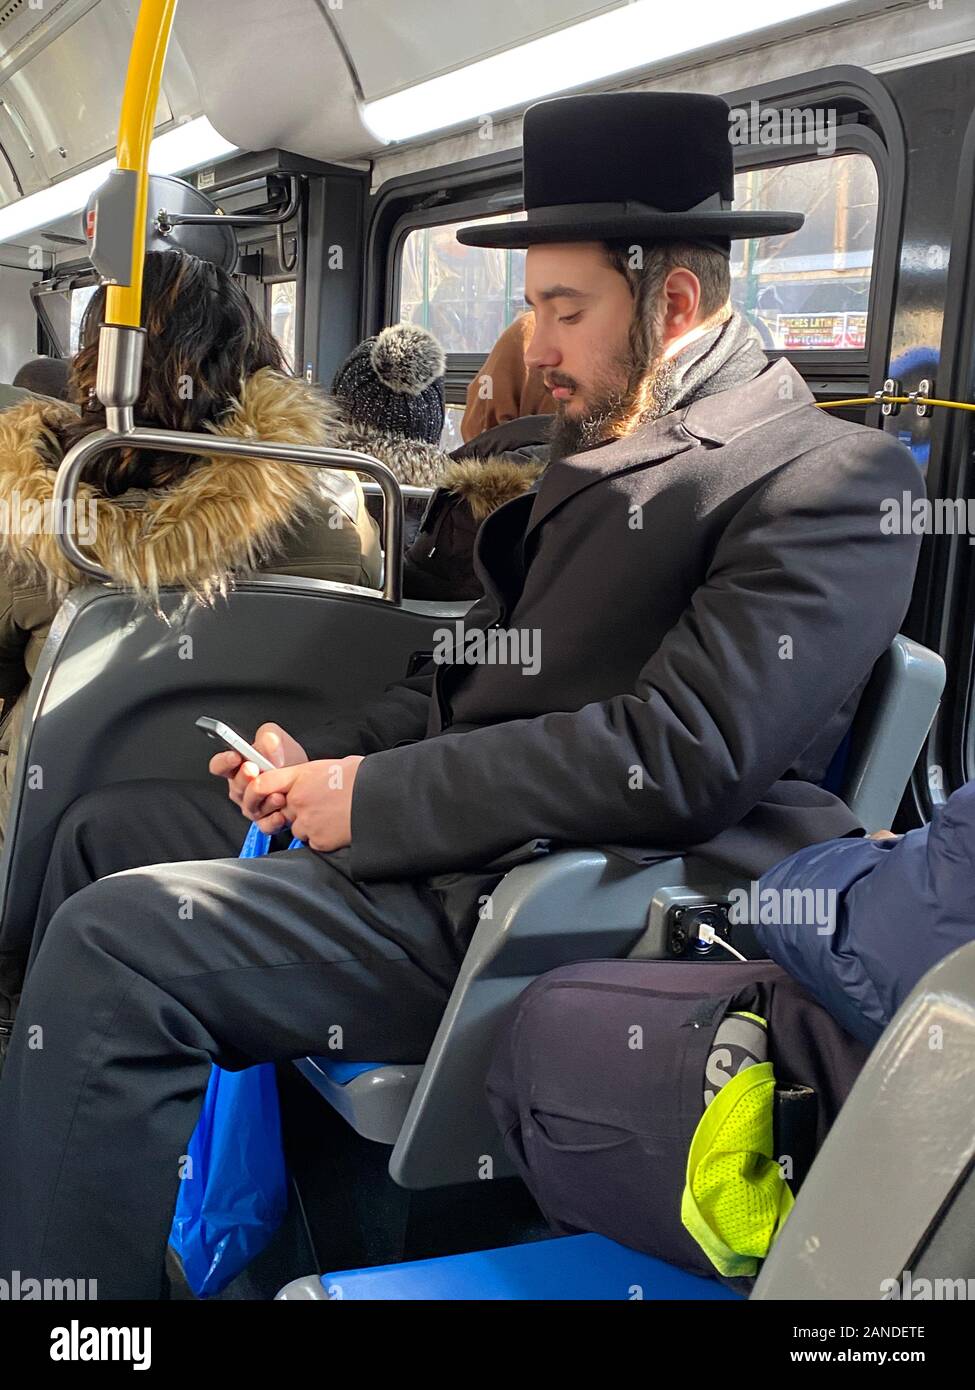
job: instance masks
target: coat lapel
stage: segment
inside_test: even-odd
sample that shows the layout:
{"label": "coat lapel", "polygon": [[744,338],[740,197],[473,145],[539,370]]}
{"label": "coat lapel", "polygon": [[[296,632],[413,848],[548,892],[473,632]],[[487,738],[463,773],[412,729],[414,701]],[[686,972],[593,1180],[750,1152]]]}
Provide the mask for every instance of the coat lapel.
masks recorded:
{"label": "coat lapel", "polygon": [[532,489],[498,508],[485,519],[477,533],[474,555],[474,569],[494,610],[493,622],[502,613],[510,612],[521,593],[525,573],[523,543],[529,517],[540,483],[536,483]]}

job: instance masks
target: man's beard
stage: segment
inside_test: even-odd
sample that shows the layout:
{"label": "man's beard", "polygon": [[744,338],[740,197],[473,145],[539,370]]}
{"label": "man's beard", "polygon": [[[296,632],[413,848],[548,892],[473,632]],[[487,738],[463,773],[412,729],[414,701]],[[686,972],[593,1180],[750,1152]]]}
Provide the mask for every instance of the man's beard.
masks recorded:
{"label": "man's beard", "polygon": [[[673,374],[673,362],[664,359],[660,348],[653,351],[649,361],[636,362],[631,347],[616,359],[612,374],[596,380],[591,388],[593,393],[584,415],[573,417],[567,414],[565,401],[558,404],[551,439],[550,460],[555,461],[626,435],[640,424],[659,417],[664,412]],[[548,374],[553,384],[575,385],[554,371]],[[622,377],[626,386],[610,385],[610,380],[618,383]]]}

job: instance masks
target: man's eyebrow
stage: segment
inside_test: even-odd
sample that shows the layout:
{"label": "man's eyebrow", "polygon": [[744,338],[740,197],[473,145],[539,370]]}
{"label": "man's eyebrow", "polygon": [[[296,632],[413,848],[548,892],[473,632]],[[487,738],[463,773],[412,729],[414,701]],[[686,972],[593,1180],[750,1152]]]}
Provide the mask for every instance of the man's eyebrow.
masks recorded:
{"label": "man's eyebrow", "polygon": [[[581,299],[589,299],[590,295],[573,287],[557,284],[539,292],[539,298],[542,302],[558,298]],[[530,307],[534,307],[533,302],[526,293],[524,297],[526,302]]]}

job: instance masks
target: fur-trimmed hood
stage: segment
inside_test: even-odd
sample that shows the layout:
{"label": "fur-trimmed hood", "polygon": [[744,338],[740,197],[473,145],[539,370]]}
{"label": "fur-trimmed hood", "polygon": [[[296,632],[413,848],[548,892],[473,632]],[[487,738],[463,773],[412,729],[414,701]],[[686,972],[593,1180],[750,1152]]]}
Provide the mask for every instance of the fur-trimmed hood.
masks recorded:
{"label": "fur-trimmed hood", "polygon": [[500,456],[483,461],[471,459],[451,462],[442,479],[441,485],[467,501],[474,519],[480,523],[492,512],[505,503],[527,492],[544,472],[545,464],[539,461],[516,463]]}
{"label": "fur-trimmed hood", "polygon": [[[109,499],[88,483],[79,484],[74,529],[79,542],[121,583],[153,602],[161,585],[178,584],[205,601],[227,588],[232,571],[252,569],[296,521],[331,500],[354,521],[362,504],[360,486],[353,475],[269,460],[229,456],[201,459],[198,465],[167,489],[134,490]],[[0,514],[0,558],[17,573],[36,583],[40,578],[58,595],[81,578],[56,544],[59,519],[52,510],[55,470],[46,463],[39,448],[51,425],[71,419],[73,408],[34,400],[0,413]],[[283,443],[339,445],[336,406],[306,382],[264,368],[245,382],[234,410],[211,430],[216,434]]]}

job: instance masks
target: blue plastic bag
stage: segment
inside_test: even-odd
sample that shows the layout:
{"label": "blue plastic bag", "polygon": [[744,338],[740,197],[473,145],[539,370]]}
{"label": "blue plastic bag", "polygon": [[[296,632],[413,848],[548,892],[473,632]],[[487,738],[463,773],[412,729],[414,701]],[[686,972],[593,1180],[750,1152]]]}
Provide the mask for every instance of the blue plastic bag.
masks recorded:
{"label": "blue plastic bag", "polygon": [[[288,1195],[274,1064],[262,1064],[233,1073],[213,1066],[198,1123],[188,1145],[187,1155],[192,1165],[180,1183],[169,1243],[179,1257],[189,1286],[199,1298],[218,1294],[266,1247],[286,1215]],[[271,838],[252,823],[239,857],[259,857],[267,854]],[[291,850],[303,844],[293,839]]]}

